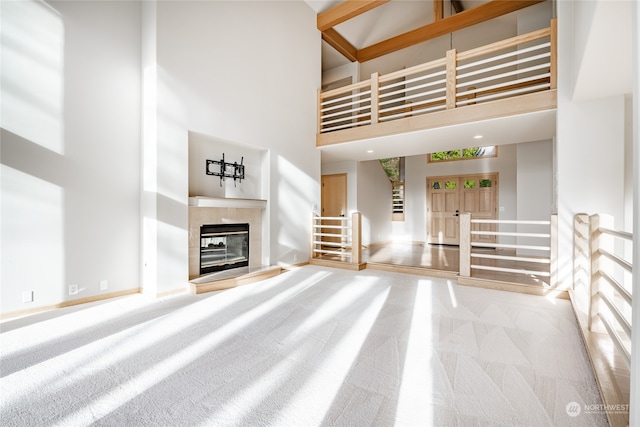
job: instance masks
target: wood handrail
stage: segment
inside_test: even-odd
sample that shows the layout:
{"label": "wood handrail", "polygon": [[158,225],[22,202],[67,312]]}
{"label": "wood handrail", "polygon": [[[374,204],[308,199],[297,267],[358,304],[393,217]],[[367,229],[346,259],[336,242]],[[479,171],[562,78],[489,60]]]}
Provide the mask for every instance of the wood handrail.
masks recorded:
{"label": "wood handrail", "polygon": [[321,99],[327,98],[360,89],[364,88],[368,88],[370,85],[370,81],[368,78],[367,80],[356,83],[327,91],[321,93]]}
{"label": "wood handrail", "polygon": [[551,28],[548,27],[543,29],[538,30],[525,34],[517,36],[490,44],[458,53],[458,61],[463,61],[475,57],[481,56],[521,44],[551,36]]}

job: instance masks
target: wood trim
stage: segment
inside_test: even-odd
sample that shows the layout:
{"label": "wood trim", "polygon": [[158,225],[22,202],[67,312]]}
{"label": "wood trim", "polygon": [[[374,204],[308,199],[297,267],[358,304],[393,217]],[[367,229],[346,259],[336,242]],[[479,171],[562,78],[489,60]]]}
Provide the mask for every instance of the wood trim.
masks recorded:
{"label": "wood trim", "polygon": [[457,271],[449,271],[418,267],[390,264],[377,263],[367,262],[367,269],[382,271],[387,271],[399,273],[420,275],[423,276],[435,277],[455,280],[458,276]]}
{"label": "wood trim", "polygon": [[324,259],[320,258],[312,258],[309,263],[310,265],[314,265],[333,268],[337,268],[355,271],[360,271],[366,268],[367,264],[366,262],[356,263],[345,262],[333,260]]}
{"label": "wood trim", "polygon": [[478,91],[468,95],[463,95],[457,96],[456,101],[460,100],[473,99],[477,97],[481,97],[486,95],[514,90],[537,85],[547,83],[549,83],[549,78],[541,78],[534,80],[512,84],[507,85],[491,89],[483,90],[478,90]]}
{"label": "wood trim", "polygon": [[489,2],[435,22],[364,48],[357,52],[357,61],[365,62],[401,49],[457,31],[539,3],[545,0],[525,0],[517,1],[491,0]]}
{"label": "wood trim", "polygon": [[361,212],[354,212],[352,215],[352,240],[353,244],[352,251],[352,258],[351,262],[358,265],[362,264],[362,249],[361,240],[362,231]]}
{"label": "wood trim", "polygon": [[490,279],[459,276],[457,282],[461,285],[478,287],[488,289],[492,289],[526,294],[543,296],[562,299],[570,299],[567,290],[546,288],[541,286],[536,286],[524,284],[519,284]]}
{"label": "wood trim", "polygon": [[551,222],[550,227],[550,235],[551,233],[550,242],[550,285],[553,289],[558,287],[558,220],[558,214],[552,214],[550,218]]}
{"label": "wood trim", "polygon": [[352,92],[356,90],[365,88],[369,88],[371,84],[369,80],[363,81],[344,86],[334,89],[328,91],[320,92],[320,100],[322,101],[325,99],[344,94]]}
{"label": "wood trim", "polygon": [[460,276],[467,277],[471,277],[471,213],[460,213],[460,238],[459,253],[460,267],[459,266]]}
{"label": "wood trim", "polygon": [[439,67],[446,66],[446,58],[440,58],[426,63],[417,65],[380,76],[379,80],[382,84],[382,82],[392,81],[407,76]]}
{"label": "wood trim", "polygon": [[322,12],[317,15],[317,29],[323,32],[339,24],[380,6],[390,1],[391,0],[347,0],[327,10]]}
{"label": "wood trim", "polygon": [[333,28],[330,28],[322,32],[322,39],[330,45],[349,60],[352,62],[356,61],[358,53],[357,49],[352,45]]}
{"label": "wood trim", "polygon": [[0,320],[3,320],[20,316],[29,315],[52,310],[62,308],[94,302],[106,300],[123,296],[141,293],[141,288],[134,288],[134,289],[119,291],[95,296],[76,299],[55,304],[7,313],[0,315]]}
{"label": "wood trim", "polygon": [[458,54],[458,61],[466,60],[475,57],[484,55],[505,49],[506,48],[515,46],[543,38],[551,35],[551,31],[549,27],[496,42],[491,44],[468,50]]}

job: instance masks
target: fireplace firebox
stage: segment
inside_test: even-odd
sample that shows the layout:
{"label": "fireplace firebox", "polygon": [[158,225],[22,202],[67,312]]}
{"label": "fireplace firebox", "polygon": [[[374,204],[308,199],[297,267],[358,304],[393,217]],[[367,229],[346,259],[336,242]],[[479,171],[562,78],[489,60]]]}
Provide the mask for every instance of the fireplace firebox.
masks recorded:
{"label": "fireplace firebox", "polygon": [[218,271],[247,266],[249,265],[249,223],[244,224],[205,224],[200,227],[200,274],[204,274]]}

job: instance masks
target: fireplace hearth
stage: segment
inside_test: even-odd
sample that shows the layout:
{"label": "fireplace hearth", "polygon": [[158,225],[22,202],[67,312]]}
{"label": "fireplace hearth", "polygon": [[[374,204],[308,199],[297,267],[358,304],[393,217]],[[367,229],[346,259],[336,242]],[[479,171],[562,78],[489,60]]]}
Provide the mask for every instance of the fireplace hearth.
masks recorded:
{"label": "fireplace hearth", "polygon": [[249,264],[249,223],[243,223],[241,224],[205,224],[200,227],[200,275],[219,271],[248,266]]}

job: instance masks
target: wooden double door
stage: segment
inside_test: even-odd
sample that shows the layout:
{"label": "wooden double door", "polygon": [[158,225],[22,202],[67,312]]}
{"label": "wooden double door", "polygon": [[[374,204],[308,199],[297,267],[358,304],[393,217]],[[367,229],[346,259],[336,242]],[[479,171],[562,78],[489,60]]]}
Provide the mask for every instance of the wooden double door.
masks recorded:
{"label": "wooden double door", "polygon": [[[432,177],[427,177],[427,242],[431,244],[441,244],[458,245],[460,240],[459,231],[459,213],[471,213],[472,219],[497,219],[498,173],[481,174]],[[495,231],[495,224],[472,224],[472,230]],[[473,237],[473,241],[495,243],[495,236],[480,236]]]}

